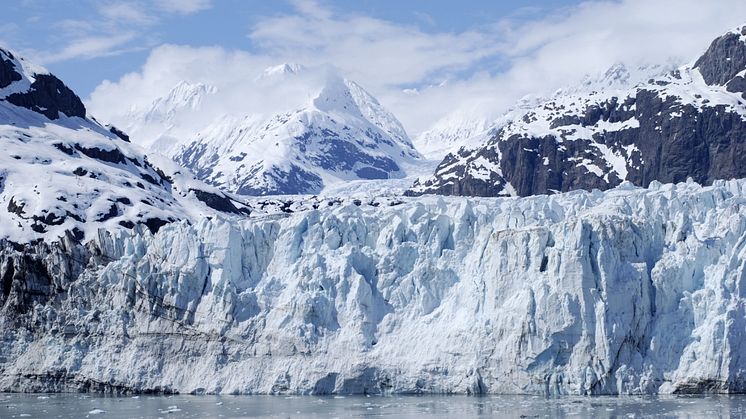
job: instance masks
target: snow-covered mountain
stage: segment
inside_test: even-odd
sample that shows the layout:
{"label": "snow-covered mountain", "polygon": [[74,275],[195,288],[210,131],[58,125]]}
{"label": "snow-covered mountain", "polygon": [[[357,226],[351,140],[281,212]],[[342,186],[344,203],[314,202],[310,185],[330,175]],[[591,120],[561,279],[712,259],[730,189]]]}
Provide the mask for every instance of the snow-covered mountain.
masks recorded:
{"label": "snow-covered mountain", "polygon": [[[305,84],[298,94],[302,98],[284,98],[289,103],[297,104],[286,110],[268,115],[254,112],[243,113],[240,107],[211,117],[199,125],[183,122],[198,113],[211,114],[220,98],[209,98],[220,94],[215,88],[203,85],[180,83],[165,97],[158,99],[146,108],[134,109],[122,121],[133,140],[167,155],[194,172],[200,179],[230,192],[246,195],[305,194],[317,193],[327,186],[350,180],[404,178],[403,166],[420,158],[400,122],[372,96],[357,84],[327,70],[322,78],[300,65],[285,64],[269,68],[258,77],[244,83],[255,83],[257,90],[266,91],[268,86],[283,84]],[[189,132],[178,126],[180,121],[191,127]]]}
{"label": "snow-covered mountain", "polygon": [[0,164],[0,237],[22,244],[35,239],[51,240],[69,234],[77,240],[90,239],[97,234],[100,228],[111,230],[134,227],[142,223],[153,232],[166,223],[178,220],[193,220],[222,213],[239,213],[238,204],[216,189],[194,179],[189,173],[170,161],[150,160],[127,141],[126,135],[112,127],[107,129],[86,115],[86,109],[78,97],[58,79],[41,67],[35,66],[7,51],[0,49]]}
{"label": "snow-covered mountain", "polygon": [[427,158],[440,160],[453,149],[457,149],[473,142],[481,144],[484,140],[492,121],[486,117],[477,117],[471,112],[463,110],[458,110],[437,121],[431,128],[417,135],[413,141],[417,149],[421,153]]}
{"label": "snow-covered mountain", "polygon": [[[457,109],[436,122],[431,128],[419,134],[414,140],[415,147],[427,158],[442,160],[448,153],[456,153],[460,148],[475,149],[494,137],[498,130],[513,120],[550,99],[534,95],[527,95],[519,100],[499,117],[487,117],[487,104],[476,104]],[[602,91],[608,94],[612,92],[622,93],[632,87],[674,69],[672,65],[649,65],[630,67],[622,63],[617,63],[599,76],[586,75],[582,82],[570,85],[555,92],[553,96],[574,96],[595,95]]]}
{"label": "snow-covered mountain", "polygon": [[462,148],[446,156],[432,176],[418,180],[408,193],[416,195],[427,193],[489,196],[546,194],[578,189],[609,189],[626,180],[646,187],[651,181],[678,182],[691,177],[699,183],[708,184],[717,179],[746,177],[746,167],[740,159],[746,148],[746,26],[728,33],[717,39],[696,62],[630,87],[629,82],[637,78],[622,67],[615,67],[599,82],[585,83],[577,88],[560,91],[551,98],[529,109],[518,108],[510,113],[482,146]]}
{"label": "snow-covered mountain", "polygon": [[204,99],[217,92],[217,88],[200,83],[192,84],[185,82],[180,82],[164,97],[158,98],[145,108],[133,108],[123,119],[125,131],[134,138],[138,138],[138,143],[144,147],[156,150],[160,148],[166,148],[179,140],[173,137],[185,134],[177,130],[178,126],[184,122],[184,118],[190,117],[192,112],[199,112]]}

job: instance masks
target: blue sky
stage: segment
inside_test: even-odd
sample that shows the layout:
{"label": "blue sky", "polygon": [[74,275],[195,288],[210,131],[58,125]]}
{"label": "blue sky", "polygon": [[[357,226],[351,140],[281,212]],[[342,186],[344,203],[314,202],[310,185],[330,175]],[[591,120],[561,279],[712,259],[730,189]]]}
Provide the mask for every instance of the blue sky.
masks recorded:
{"label": "blue sky", "polygon": [[[543,95],[599,73],[620,62],[632,67],[655,64],[681,64],[696,58],[715,36],[745,22],[746,4],[743,0],[543,0],[533,1],[357,0],[18,0],[5,6],[0,28],[0,43],[53,71],[84,98],[95,115],[106,120],[122,119],[133,106],[146,106],[182,81],[222,86],[224,90],[237,88],[246,80],[257,76],[268,66],[288,62],[311,66],[331,66],[372,93],[401,120],[411,135],[422,131],[456,111],[492,119],[526,95]],[[261,106],[272,93],[245,92]],[[246,102],[234,105],[249,108]]]}
{"label": "blue sky", "polygon": [[[269,17],[293,13],[296,4],[292,1],[240,0],[185,1],[183,10],[172,10],[167,7],[158,7],[158,1],[58,0],[24,0],[4,9],[4,24],[0,25],[0,40],[9,47],[39,60],[83,96],[87,96],[103,79],[115,80],[127,72],[136,70],[145,60],[153,47],[164,43],[197,46],[218,46],[256,51],[257,47],[248,36],[252,28],[259,22]],[[493,24],[502,19],[544,15],[578,2],[573,0],[509,1],[460,1],[456,7],[454,1],[438,0],[363,0],[359,1],[326,1],[321,4],[341,14],[365,15],[405,25],[415,26],[428,33],[445,32],[458,32]],[[87,40],[100,40],[103,45],[60,56],[53,55],[75,42]],[[131,6],[134,12],[124,18],[128,9],[109,11],[120,5]],[[103,20],[119,20],[120,24],[105,25]],[[99,28],[91,22],[99,22]]]}

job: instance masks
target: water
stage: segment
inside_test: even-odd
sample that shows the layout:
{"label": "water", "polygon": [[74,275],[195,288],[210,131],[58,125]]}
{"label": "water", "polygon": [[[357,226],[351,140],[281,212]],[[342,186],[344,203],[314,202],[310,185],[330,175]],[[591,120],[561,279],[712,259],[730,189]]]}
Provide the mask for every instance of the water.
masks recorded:
{"label": "water", "polygon": [[746,396],[650,397],[599,397],[593,398],[571,397],[553,399],[525,396],[496,396],[478,397],[456,396],[374,396],[320,397],[304,396],[294,397],[272,396],[165,396],[109,397],[75,394],[0,394],[0,418],[159,418],[290,418],[301,417],[324,418],[419,418],[425,416],[444,418],[453,417],[460,419],[492,417],[511,418],[577,417],[622,418],[658,417],[667,418],[715,418],[746,417]]}

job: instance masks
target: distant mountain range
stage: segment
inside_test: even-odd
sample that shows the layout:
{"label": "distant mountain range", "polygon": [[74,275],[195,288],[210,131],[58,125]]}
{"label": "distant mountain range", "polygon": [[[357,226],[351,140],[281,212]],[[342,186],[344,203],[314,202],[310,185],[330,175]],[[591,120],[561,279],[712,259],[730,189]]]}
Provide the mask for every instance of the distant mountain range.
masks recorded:
{"label": "distant mountain range", "polygon": [[638,83],[631,83],[637,78],[622,66],[614,67],[600,83],[592,83],[567,91],[558,92],[554,97],[530,107],[520,107],[510,113],[487,135],[485,143],[472,147],[463,147],[446,155],[432,176],[416,180],[408,195],[430,194],[490,196],[548,194],[578,189],[610,189],[625,181],[645,187],[654,180],[666,183],[683,181],[690,177],[701,184],[709,184],[716,180],[746,177],[746,167],[743,163],[746,148],[746,27],[727,33],[715,40],[706,52],[694,63]]}
{"label": "distant mountain range", "polygon": [[[133,107],[119,124],[123,130],[93,120],[76,94],[47,71],[4,51],[0,79],[4,131],[17,142],[38,142],[38,152],[4,153],[10,160],[3,170],[3,192],[18,218],[36,216],[36,230],[47,230],[71,213],[81,219],[116,219],[127,225],[154,217],[162,220],[178,216],[126,210],[116,201],[85,214],[67,205],[46,202],[32,211],[30,201],[21,206],[21,194],[11,191],[15,171],[24,163],[84,156],[107,164],[99,170],[81,166],[78,172],[107,174],[113,163],[128,176],[142,177],[149,169],[155,182],[141,189],[134,178],[123,182],[148,193],[152,187],[178,201],[168,185],[170,176],[163,177],[129,141],[144,147],[152,157],[162,153],[161,166],[175,164],[172,170],[202,180],[189,186],[230,200],[223,192],[245,195],[317,194],[332,185],[334,190],[351,181],[406,179],[411,164],[448,153],[432,174],[416,180],[406,194],[499,196],[547,194],[578,189],[608,189],[627,181],[646,187],[651,181],[678,182],[690,178],[706,185],[716,179],[746,177],[741,157],[746,149],[746,28],[721,35],[695,63],[674,69],[663,67],[630,68],[617,64],[601,77],[589,78],[579,85],[563,89],[546,99],[525,98],[499,119],[491,120],[456,111],[416,138],[422,154],[415,147],[400,122],[362,87],[330,70],[310,69],[293,63],[271,67],[247,83],[270,88],[291,83],[301,87],[286,111],[261,114],[235,109],[230,113],[216,114],[212,108],[221,91],[204,83],[179,82],[165,95],[144,106]],[[210,117],[195,125],[183,123],[202,113]],[[42,227],[41,218],[56,223]],[[57,143],[41,134],[61,138]],[[40,171],[60,169],[42,165]],[[121,157],[100,154],[121,152]],[[79,149],[97,149],[86,154]]]}
{"label": "distant mountain range", "polygon": [[215,88],[201,84],[178,83],[166,97],[156,99],[149,107],[134,110],[125,117],[125,128],[135,141],[164,154],[191,170],[201,179],[224,190],[244,195],[317,194],[326,186],[350,180],[403,178],[405,174],[402,165],[420,158],[400,122],[371,95],[354,82],[343,78],[330,71],[319,77],[312,71],[299,65],[285,64],[270,68],[250,83],[258,84],[305,83],[303,90],[307,96],[294,101],[304,105],[268,116],[235,109],[231,114],[219,115],[189,133],[176,135],[172,131],[180,117],[191,112],[199,112],[206,98],[218,93]]}

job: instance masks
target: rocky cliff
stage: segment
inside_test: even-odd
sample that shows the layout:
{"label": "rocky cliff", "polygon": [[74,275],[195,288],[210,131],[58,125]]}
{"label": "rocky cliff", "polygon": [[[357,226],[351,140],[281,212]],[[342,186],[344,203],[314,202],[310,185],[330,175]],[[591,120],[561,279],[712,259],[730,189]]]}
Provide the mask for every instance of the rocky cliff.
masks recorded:
{"label": "rocky cliff", "polygon": [[626,180],[644,187],[654,180],[665,183],[683,181],[690,177],[702,184],[710,184],[716,179],[732,179],[746,176],[746,167],[743,163],[746,145],[746,25],[715,40],[707,51],[694,63],[626,90],[602,89],[579,93],[559,93],[549,100],[529,110],[518,112],[483,145],[462,149],[447,155],[431,177],[418,180],[409,192],[413,196],[427,193],[482,196],[547,194],[578,189],[609,189]]}

